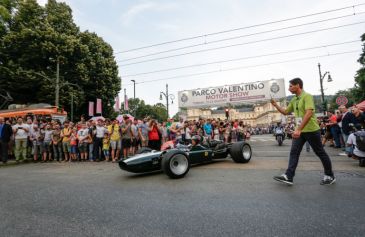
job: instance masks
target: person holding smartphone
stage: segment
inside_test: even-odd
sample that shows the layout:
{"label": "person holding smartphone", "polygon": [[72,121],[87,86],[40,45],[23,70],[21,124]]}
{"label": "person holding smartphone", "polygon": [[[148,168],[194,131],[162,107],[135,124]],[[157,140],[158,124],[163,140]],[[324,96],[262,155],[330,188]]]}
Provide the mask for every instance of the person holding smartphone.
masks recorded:
{"label": "person holding smartphone", "polygon": [[148,143],[148,147],[154,150],[160,150],[161,144],[161,138],[158,126],[156,120],[152,119],[149,125],[148,132],[148,138],[149,136]]}
{"label": "person holding smartphone", "polygon": [[15,139],[15,149],[14,153],[15,153],[16,162],[18,162],[21,160],[25,160],[26,158],[28,133],[30,128],[29,127],[27,124],[23,123],[23,119],[22,118],[18,118],[17,120],[17,124],[16,124],[12,127]]}

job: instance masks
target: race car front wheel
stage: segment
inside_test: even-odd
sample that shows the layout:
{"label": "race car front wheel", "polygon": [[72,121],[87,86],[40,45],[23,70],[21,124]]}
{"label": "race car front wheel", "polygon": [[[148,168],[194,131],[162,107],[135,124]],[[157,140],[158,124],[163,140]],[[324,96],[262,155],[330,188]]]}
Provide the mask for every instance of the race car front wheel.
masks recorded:
{"label": "race car front wheel", "polygon": [[231,148],[230,151],[231,158],[237,163],[247,163],[250,161],[252,154],[251,146],[247,143],[243,142],[236,142],[238,143],[233,143]]}
{"label": "race car front wheel", "polygon": [[188,157],[184,154],[186,153],[173,151],[171,152],[166,153],[162,159],[162,168],[163,172],[171,178],[177,179],[180,178],[184,177],[188,172],[190,167],[190,163]]}

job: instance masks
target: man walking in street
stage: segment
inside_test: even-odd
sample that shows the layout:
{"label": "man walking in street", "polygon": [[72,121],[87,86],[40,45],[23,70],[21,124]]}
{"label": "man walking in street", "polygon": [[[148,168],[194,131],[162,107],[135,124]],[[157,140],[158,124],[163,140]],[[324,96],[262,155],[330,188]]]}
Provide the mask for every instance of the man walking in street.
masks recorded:
{"label": "man walking in street", "polygon": [[12,136],[13,131],[10,125],[5,123],[3,117],[0,117],[0,157],[3,163],[3,164],[7,163],[8,157],[8,144],[10,140],[11,134]]}
{"label": "man walking in street", "polygon": [[276,109],[282,114],[287,115],[292,112],[294,112],[296,125],[295,131],[293,133],[293,139],[290,154],[288,167],[285,173],[280,176],[274,176],[274,180],[291,185],[293,184],[293,180],[298,163],[300,154],[306,141],[308,141],[314,152],[320,159],[324,168],[324,177],[320,185],[326,185],[333,184],[336,180],[333,173],[331,161],[328,155],[324,149],[321,142],[320,128],[315,117],[315,109],[312,95],[306,93],[303,89],[303,81],[299,78],[295,78],[289,81],[289,91],[295,95],[286,109],[279,106],[273,98],[271,102]]}

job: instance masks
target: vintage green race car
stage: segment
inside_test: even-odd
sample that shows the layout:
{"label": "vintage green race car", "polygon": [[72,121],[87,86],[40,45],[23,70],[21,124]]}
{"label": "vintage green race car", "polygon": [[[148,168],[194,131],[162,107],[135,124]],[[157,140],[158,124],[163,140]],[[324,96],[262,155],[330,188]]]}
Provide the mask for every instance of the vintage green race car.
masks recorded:
{"label": "vintage green race car", "polygon": [[218,141],[212,141],[203,145],[189,146],[176,144],[175,148],[162,151],[157,151],[146,148],[139,149],[139,154],[124,160],[119,161],[119,165],[122,170],[124,170],[135,173],[144,173],[162,170],[167,175],[171,178],[183,178],[188,172],[191,165],[206,163],[219,159],[224,159],[230,156],[236,163],[246,163],[250,161],[252,154],[251,146],[247,142],[226,143]]}

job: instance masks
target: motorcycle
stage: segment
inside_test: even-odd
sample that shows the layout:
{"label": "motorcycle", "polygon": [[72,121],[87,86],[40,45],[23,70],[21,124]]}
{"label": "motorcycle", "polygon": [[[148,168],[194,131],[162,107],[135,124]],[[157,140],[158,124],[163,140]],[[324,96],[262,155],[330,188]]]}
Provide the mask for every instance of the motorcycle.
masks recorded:
{"label": "motorcycle", "polygon": [[285,137],[285,134],[283,130],[284,129],[278,128],[275,131],[275,137],[277,141],[279,146],[281,146],[283,142]]}

